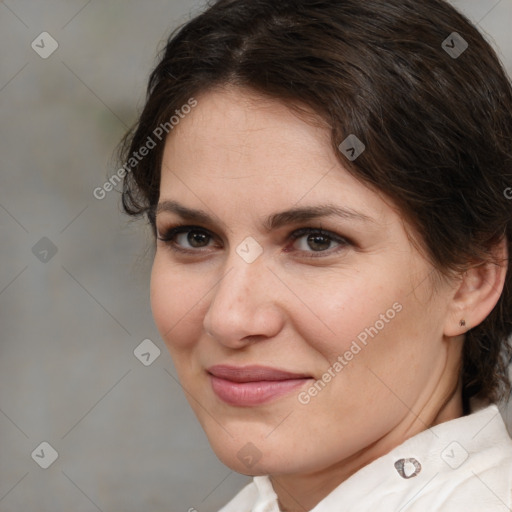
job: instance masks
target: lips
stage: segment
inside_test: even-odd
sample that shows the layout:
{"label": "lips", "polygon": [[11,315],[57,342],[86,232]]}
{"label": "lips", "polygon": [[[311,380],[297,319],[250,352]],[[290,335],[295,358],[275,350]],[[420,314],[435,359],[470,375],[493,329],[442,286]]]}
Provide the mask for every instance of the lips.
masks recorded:
{"label": "lips", "polygon": [[295,373],[273,368],[260,366],[249,366],[239,367],[224,365],[217,365],[207,369],[211,382],[212,388],[217,397],[229,405],[238,406],[254,406],[266,403],[291,392],[301,386],[308,380],[312,378],[309,374]]}

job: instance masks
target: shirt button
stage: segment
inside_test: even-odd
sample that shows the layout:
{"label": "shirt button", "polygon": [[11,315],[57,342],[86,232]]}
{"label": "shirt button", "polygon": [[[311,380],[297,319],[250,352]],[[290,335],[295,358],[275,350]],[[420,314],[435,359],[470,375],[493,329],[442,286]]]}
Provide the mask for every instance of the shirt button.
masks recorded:
{"label": "shirt button", "polygon": [[414,477],[418,475],[421,471],[422,467],[420,463],[417,459],[413,458],[408,458],[406,459],[400,459],[395,462],[394,465],[397,471],[401,477],[405,479],[409,479]]}

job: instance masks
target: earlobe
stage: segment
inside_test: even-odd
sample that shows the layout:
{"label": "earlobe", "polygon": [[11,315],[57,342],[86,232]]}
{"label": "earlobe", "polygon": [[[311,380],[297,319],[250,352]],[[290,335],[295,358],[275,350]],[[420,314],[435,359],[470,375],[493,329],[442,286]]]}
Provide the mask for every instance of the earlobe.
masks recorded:
{"label": "earlobe", "polygon": [[470,329],[475,327],[485,320],[497,303],[501,295],[503,289],[508,266],[508,253],[506,239],[495,246],[492,254],[493,260],[472,267],[463,273],[459,281],[453,297],[448,307],[448,313],[445,324],[444,335],[449,337],[456,336],[466,333]]}

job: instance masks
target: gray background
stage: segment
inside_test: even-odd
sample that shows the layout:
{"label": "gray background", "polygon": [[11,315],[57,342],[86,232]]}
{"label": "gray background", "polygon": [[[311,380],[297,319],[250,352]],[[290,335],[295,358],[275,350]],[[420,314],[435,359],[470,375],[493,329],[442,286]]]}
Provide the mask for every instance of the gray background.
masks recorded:
{"label": "gray background", "polygon": [[[104,200],[94,199],[92,191],[114,172],[113,149],[142,106],[147,77],[169,31],[199,11],[203,2],[112,0],[35,1],[11,0],[0,2],[0,112],[2,127],[0,142],[0,314],[1,336],[0,379],[0,511],[119,511],[186,512],[193,507],[200,512],[217,511],[248,479],[225,468],[214,456],[177,383],[172,362],[152,320],[149,304],[150,236],[144,224],[129,222],[120,212],[118,191],[110,192]],[[512,75],[512,0],[458,0],[453,3],[480,25]],[[132,353],[143,339],[151,339],[161,350],[161,355],[146,367]],[[48,469],[40,468],[30,454],[45,440],[60,454]],[[30,45],[45,30],[60,44],[50,58],[42,59]]]}

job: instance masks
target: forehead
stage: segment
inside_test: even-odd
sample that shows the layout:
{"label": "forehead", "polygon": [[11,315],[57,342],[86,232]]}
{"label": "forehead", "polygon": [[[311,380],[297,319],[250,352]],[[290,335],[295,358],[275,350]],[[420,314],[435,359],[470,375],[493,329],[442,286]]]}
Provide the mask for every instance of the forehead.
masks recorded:
{"label": "forehead", "polygon": [[391,214],[389,204],[382,201],[377,194],[359,181],[344,168],[331,146],[330,130],[326,125],[308,123],[280,101],[262,97],[245,90],[231,88],[208,92],[198,97],[195,109],[181,120],[167,138],[163,157],[160,200],[184,198],[198,207],[201,202],[221,201],[224,207],[233,203],[244,210],[262,211],[275,208],[277,202],[284,207],[319,204],[327,202],[356,210],[373,217],[382,217]]}
{"label": "forehead", "polygon": [[250,169],[259,159],[274,163],[276,170],[290,163],[298,164],[305,157],[315,155],[322,158],[318,167],[334,163],[334,158],[327,158],[332,151],[329,146],[329,131],[327,125],[322,129],[313,127],[302,120],[283,103],[277,100],[260,96],[246,89],[232,88],[224,88],[205,93],[197,98],[197,107],[180,122],[170,134],[165,149],[167,155],[172,152],[186,152],[204,161],[215,162],[215,170],[221,171],[219,164],[223,164],[225,170],[231,173],[238,166],[241,176],[248,165]]}

